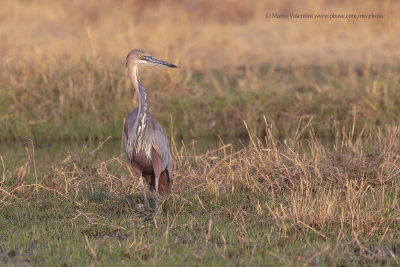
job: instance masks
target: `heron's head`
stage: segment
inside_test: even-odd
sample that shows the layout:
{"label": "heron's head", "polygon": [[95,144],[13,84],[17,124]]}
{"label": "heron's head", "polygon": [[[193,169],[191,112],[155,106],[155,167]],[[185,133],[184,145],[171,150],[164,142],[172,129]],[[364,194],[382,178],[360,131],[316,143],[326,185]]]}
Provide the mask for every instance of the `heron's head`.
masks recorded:
{"label": "heron's head", "polygon": [[175,68],[177,68],[177,66],[167,62],[153,57],[148,53],[142,50],[136,49],[134,49],[127,55],[126,60],[126,66],[128,67],[132,67],[136,65],[151,66],[155,66],[157,65],[170,67]]}

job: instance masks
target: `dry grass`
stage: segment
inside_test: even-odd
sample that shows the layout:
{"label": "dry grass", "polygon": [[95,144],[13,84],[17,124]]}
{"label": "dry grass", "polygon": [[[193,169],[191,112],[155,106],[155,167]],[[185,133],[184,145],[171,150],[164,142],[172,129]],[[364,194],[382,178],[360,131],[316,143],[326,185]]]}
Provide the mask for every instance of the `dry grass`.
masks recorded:
{"label": "dry grass", "polygon": [[[267,61],[280,64],[305,63],[330,64],[339,62],[378,63],[383,64],[399,62],[398,40],[397,36],[400,26],[397,16],[400,6],[397,1],[353,1],[344,3],[343,1],[254,1],[250,4],[232,0],[217,5],[212,1],[203,1],[199,3],[191,1],[134,1],[126,0],[112,1],[51,1],[45,0],[29,2],[8,0],[3,3],[1,14],[1,61],[11,65],[32,63],[39,66],[49,62],[57,64],[61,61],[76,61],[82,58],[89,58],[102,65],[111,60],[121,62],[132,48],[140,47],[158,55],[172,59],[184,68],[197,69],[205,69],[259,63]],[[385,18],[376,20],[349,20],[344,19],[328,20],[307,19],[269,20],[265,18],[265,13],[292,13],[337,14],[382,14]]]}
{"label": "dry grass", "polygon": [[[4,169],[0,193],[2,205],[1,220],[3,226],[10,224],[3,233],[3,254],[34,245],[35,260],[26,256],[29,262],[50,262],[55,259],[44,251],[68,250],[72,253],[82,246],[86,247],[79,257],[68,259],[59,253],[57,262],[75,265],[91,262],[106,264],[111,262],[142,263],[166,265],[183,261],[192,264],[198,261],[217,264],[273,263],[277,258],[281,264],[321,264],[325,265],[396,264],[400,261],[398,236],[400,223],[399,204],[399,153],[400,128],[392,127],[384,130],[376,129],[369,135],[354,135],[350,130],[339,134],[333,144],[320,144],[307,123],[292,137],[281,144],[267,127],[265,140],[252,139],[248,146],[236,152],[228,144],[201,155],[193,155],[184,145],[179,151],[174,149],[176,171],[173,195],[163,205],[163,214],[158,222],[148,221],[153,217],[144,213],[136,179],[131,180],[128,165],[123,156],[104,160],[101,156],[101,149],[94,151],[84,150],[67,158],[53,167],[51,171],[37,177],[31,161],[20,167]],[[39,236],[26,238],[26,218],[35,217],[36,224],[51,228],[55,223],[70,235],[50,232],[51,236],[65,241],[58,245]],[[3,256],[4,262],[18,262],[18,257]],[[18,238],[12,242],[7,238],[18,229]],[[15,216],[15,208],[23,211]],[[129,196],[133,187],[133,198]]]}
{"label": "dry grass", "polygon": [[[299,66],[285,68],[272,65],[261,65],[223,71],[201,72],[162,70],[148,70],[143,75],[143,82],[149,93],[150,112],[155,115],[168,134],[174,131],[176,137],[187,141],[193,138],[212,138],[216,136],[235,138],[247,135],[242,123],[245,119],[252,130],[260,136],[265,134],[262,117],[264,114],[274,127],[273,130],[281,139],[294,134],[299,122],[312,119],[312,124],[317,136],[329,139],[335,137],[329,125],[352,127],[354,115],[358,118],[355,130],[357,134],[367,126],[375,125],[384,128],[400,122],[400,93],[396,67],[356,66],[334,65],[330,67]],[[89,62],[80,62],[61,71],[41,73],[29,65],[21,69],[8,68],[2,75],[7,81],[5,89],[0,92],[0,119],[4,125],[0,130],[0,139],[32,139],[36,142],[54,140],[71,140],[104,139],[110,135],[119,140],[124,117],[136,106],[136,100],[130,82],[122,68],[99,66]]]}

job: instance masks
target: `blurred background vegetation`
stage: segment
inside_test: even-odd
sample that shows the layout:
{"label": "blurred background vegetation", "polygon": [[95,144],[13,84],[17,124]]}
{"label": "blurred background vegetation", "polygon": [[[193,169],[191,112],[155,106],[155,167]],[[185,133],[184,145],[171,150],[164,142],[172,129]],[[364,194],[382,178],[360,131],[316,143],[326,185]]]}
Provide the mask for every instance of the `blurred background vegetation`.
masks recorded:
{"label": "blurred background vegetation", "polygon": [[[231,0],[216,5],[214,1],[159,1],[123,0],[53,1],[3,0],[0,12],[0,109],[0,139],[76,140],[105,138],[110,135],[119,139],[124,118],[136,105],[136,99],[124,66],[125,55],[132,49],[141,48],[160,58],[180,65],[178,70],[142,69],[142,81],[149,92],[150,110],[161,122],[169,134],[183,139],[220,136],[239,137],[246,133],[243,126],[244,119],[257,134],[263,134],[265,115],[277,134],[283,136],[294,131],[302,120],[312,120],[319,136],[331,136],[325,127],[331,123],[351,126],[356,115],[358,129],[362,129],[366,124],[381,125],[398,121],[398,70],[396,66],[400,58],[399,19],[400,3],[396,1],[274,1],[256,0],[249,3]],[[383,14],[383,19],[266,19],[266,13],[333,14]]]}

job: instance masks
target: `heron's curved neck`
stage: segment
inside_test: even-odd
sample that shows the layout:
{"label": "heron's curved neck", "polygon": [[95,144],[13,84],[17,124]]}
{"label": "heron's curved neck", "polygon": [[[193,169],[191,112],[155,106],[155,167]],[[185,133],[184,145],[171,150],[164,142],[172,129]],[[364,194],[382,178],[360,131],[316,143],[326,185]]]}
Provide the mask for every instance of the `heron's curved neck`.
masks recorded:
{"label": "heron's curved neck", "polygon": [[138,66],[136,65],[131,68],[129,68],[129,75],[135,89],[138,96],[138,102],[139,108],[138,117],[142,116],[148,113],[148,100],[147,93],[145,89],[141,83],[139,79],[138,70]]}

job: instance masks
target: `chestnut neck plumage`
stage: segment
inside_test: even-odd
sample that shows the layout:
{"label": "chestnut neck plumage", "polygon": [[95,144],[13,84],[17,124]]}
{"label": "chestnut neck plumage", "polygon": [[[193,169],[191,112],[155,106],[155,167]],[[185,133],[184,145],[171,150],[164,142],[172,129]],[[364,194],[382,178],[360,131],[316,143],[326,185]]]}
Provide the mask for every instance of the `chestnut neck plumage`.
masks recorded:
{"label": "chestnut neck plumage", "polygon": [[139,103],[138,111],[134,128],[135,133],[133,143],[136,148],[136,151],[144,150],[147,156],[151,155],[150,154],[150,149],[147,141],[148,137],[146,137],[146,132],[148,131],[147,126],[148,118],[148,100],[147,93],[145,89],[141,83],[138,74],[138,65],[133,65],[132,67],[128,67],[129,74],[130,78],[138,96],[138,105]]}
{"label": "chestnut neck plumage", "polygon": [[147,114],[148,112],[148,100],[147,93],[145,89],[141,83],[138,74],[138,65],[134,65],[134,66],[129,68],[129,74],[130,78],[138,96],[138,100],[139,108],[138,117],[142,114]]}

